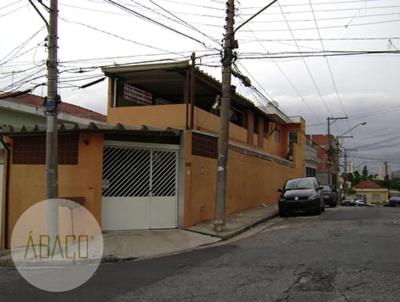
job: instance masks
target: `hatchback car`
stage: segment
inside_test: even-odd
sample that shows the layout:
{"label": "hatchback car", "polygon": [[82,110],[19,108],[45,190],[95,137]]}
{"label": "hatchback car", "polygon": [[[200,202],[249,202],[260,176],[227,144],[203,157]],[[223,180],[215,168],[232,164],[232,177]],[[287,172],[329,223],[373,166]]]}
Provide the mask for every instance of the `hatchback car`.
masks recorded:
{"label": "hatchback car", "polygon": [[325,205],[323,200],[321,197],[321,192],[322,188],[319,183],[317,179],[313,177],[308,177],[304,178],[297,178],[288,180],[285,184],[283,188],[278,190],[281,194],[279,202],[279,212],[280,216],[286,216],[292,213],[297,212],[311,212],[319,214],[324,211]]}
{"label": "hatchback car", "polygon": [[324,185],[321,193],[322,197],[322,198],[324,201],[324,203],[330,207],[336,207],[337,205],[337,196],[335,191],[332,187],[328,185]]}
{"label": "hatchback car", "polygon": [[356,203],[354,199],[347,198],[343,200],[342,199],[341,204],[343,206],[355,206],[356,204]]}

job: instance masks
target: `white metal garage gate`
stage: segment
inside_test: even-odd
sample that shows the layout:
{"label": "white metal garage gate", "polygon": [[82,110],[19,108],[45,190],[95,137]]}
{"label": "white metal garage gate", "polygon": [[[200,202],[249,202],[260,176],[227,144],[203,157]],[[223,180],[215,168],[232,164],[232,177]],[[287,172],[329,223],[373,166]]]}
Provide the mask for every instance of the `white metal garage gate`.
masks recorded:
{"label": "white metal garage gate", "polygon": [[141,145],[124,142],[119,143],[113,142],[107,142],[104,148],[103,159],[103,186],[102,209],[102,230],[156,229],[161,228],[177,228],[177,202],[178,166],[177,162],[179,146],[169,145],[159,145],[151,144]]}

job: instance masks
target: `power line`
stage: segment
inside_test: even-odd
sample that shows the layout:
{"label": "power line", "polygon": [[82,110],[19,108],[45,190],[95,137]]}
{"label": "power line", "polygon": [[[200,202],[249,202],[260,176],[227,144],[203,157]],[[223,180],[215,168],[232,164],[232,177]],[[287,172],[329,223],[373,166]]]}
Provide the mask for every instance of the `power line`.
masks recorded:
{"label": "power line", "polygon": [[190,24],[186,22],[186,21],[172,13],[172,12],[166,9],[154,1],[153,0],[149,0],[150,2],[161,9],[175,18],[181,22],[186,26],[191,29],[199,33],[205,37],[218,44],[219,46],[219,42],[218,39],[211,37],[211,36],[204,33],[197,28]]}
{"label": "power line", "polygon": [[11,6],[15,6],[14,5],[19,3],[23,1],[22,0],[19,0],[15,1],[6,5],[5,5],[1,7],[0,6],[0,10],[7,8]]}
{"label": "power line", "polygon": [[225,11],[225,8],[221,8],[215,7],[204,5],[199,4],[187,3],[183,1],[171,0],[162,0],[169,3],[171,3],[182,4],[188,6],[202,8],[215,10],[220,11]]}
{"label": "power line", "polygon": [[71,21],[65,18],[60,16],[59,18],[64,21],[68,23],[76,24],[108,35],[128,42],[145,47],[160,51],[165,52],[172,54],[176,54],[182,57],[184,57],[184,56],[175,52],[166,50],[161,48],[140,42],[129,39],[119,35],[107,31],[96,27],[91,25],[76,21]]}
{"label": "power line", "polygon": [[25,4],[23,5],[5,13],[1,15],[0,16],[1,17],[5,17],[24,8],[28,6],[29,6],[29,4]]}
{"label": "power line", "polygon": [[[380,2],[383,0],[351,0],[349,1],[334,1],[318,2],[314,2],[313,5],[326,5],[341,4],[345,5],[353,3],[361,3],[376,2]],[[299,3],[283,4],[280,6],[285,7],[290,7],[303,6],[307,6],[310,4],[305,2],[303,3]],[[243,7],[244,10],[255,9],[260,8],[258,7]]]}
{"label": "power line", "polygon": [[[326,64],[328,68],[329,74],[331,78],[333,87],[334,87],[335,93],[338,100],[346,117],[348,117],[348,115],[345,109],[339,93],[333,72],[331,66],[327,57],[324,57]],[[319,27],[311,0],[309,0],[311,11],[314,19],[317,32],[319,37],[322,50],[323,51],[325,52],[325,48],[324,44],[322,40],[322,36]]]}
{"label": "power line", "polygon": [[[354,8],[344,8],[324,9],[319,9],[314,11],[318,13],[329,12],[350,11],[352,11],[359,10],[358,6],[357,8],[353,7]],[[391,5],[389,6],[370,6],[362,8],[365,10],[383,9],[387,9],[400,8],[400,5]],[[309,13],[309,10],[304,10],[300,11],[286,11],[284,12],[288,15],[300,14],[304,14]],[[281,13],[275,12],[267,12],[264,14],[273,15],[278,15]],[[240,15],[244,16],[248,16],[253,15],[250,13],[245,13]]]}
{"label": "power line", "polygon": [[149,21],[149,22],[162,27],[180,35],[196,42],[202,45],[207,48],[211,48],[203,42],[178,30],[171,27],[155,20],[151,19],[151,18],[140,13],[134,10],[123,5],[112,0],[104,0],[104,1],[125,11],[143,20]]}
{"label": "power line", "polygon": [[[320,98],[329,114],[332,115],[332,113],[326,103],[318,86],[315,80],[307,63],[304,57],[301,57],[303,63],[311,80]],[[299,52],[300,52],[300,47],[296,39],[289,23],[287,19],[284,11],[279,2],[278,1],[278,6],[280,9],[282,15],[288,28],[293,39]]]}
{"label": "power line", "polygon": [[[42,27],[29,37],[17,46],[14,48],[1,59],[0,60],[0,66],[5,64],[10,61],[15,59],[15,57],[19,52],[20,51],[44,29],[44,26],[42,26]],[[14,55],[14,57],[12,57],[10,56]]]}
{"label": "power line", "polygon": [[[356,17],[357,19],[362,18],[372,18],[379,17],[394,16],[392,15],[399,16],[400,12],[393,12],[391,13],[372,14],[364,15],[360,15]],[[332,21],[341,20],[345,19],[346,20],[349,18],[355,18],[354,15],[352,16],[331,17],[322,18],[318,18],[318,21]],[[255,24],[263,24],[280,23],[285,22],[282,20],[257,20],[252,22]],[[292,23],[295,22],[303,23],[306,22],[314,22],[313,18],[309,19],[304,18],[300,19],[288,19],[288,21]],[[212,25],[215,26],[220,26],[218,25]]]}
{"label": "power line", "polygon": [[266,53],[268,54],[260,53],[244,53],[240,54],[239,58],[243,60],[258,59],[277,59],[298,58],[305,59],[303,58],[318,57],[341,56],[371,55],[380,55],[384,54],[393,55],[400,54],[400,51],[396,50],[357,50],[345,51],[331,50],[326,52],[316,51],[310,51],[306,52],[302,51],[296,52],[288,52]]}
{"label": "power line", "polygon": [[[321,38],[323,39],[315,38],[301,38],[295,39],[299,42],[308,42],[321,41],[319,40],[326,41],[375,41],[375,40],[379,41],[384,40],[384,41],[391,40],[400,40],[400,37],[353,37],[351,38]],[[278,38],[280,39],[261,39],[254,41],[247,40],[243,41],[241,39],[241,43],[254,42],[288,42],[295,41],[292,39],[282,39]]]}
{"label": "power line", "polygon": [[[366,26],[380,24],[395,23],[400,22],[400,19],[395,19],[393,20],[388,20],[372,22],[359,23],[346,25],[339,25],[325,26],[321,26],[320,29],[326,29],[345,28],[361,26]],[[288,30],[284,29],[271,29],[265,30],[267,29],[263,29],[257,30],[256,28],[255,32],[285,32]],[[315,30],[315,28],[313,27],[309,27],[307,28],[293,28],[292,31],[308,31]],[[244,30],[241,32],[249,32],[245,30]]]}
{"label": "power line", "polygon": [[[299,91],[296,87],[283,70],[280,66],[276,61],[272,59],[272,61],[279,71],[289,84],[292,88],[297,94],[307,107],[313,114],[316,118],[318,121],[319,119],[319,117],[318,116],[308,103],[306,101]],[[258,38],[254,32],[252,32],[250,27],[247,23],[247,26],[250,30],[255,39],[258,40]],[[267,50],[261,42],[259,42],[260,46],[264,49],[265,52],[267,52]],[[258,85],[262,88],[264,88],[260,85]],[[265,89],[264,90],[266,93]]]}

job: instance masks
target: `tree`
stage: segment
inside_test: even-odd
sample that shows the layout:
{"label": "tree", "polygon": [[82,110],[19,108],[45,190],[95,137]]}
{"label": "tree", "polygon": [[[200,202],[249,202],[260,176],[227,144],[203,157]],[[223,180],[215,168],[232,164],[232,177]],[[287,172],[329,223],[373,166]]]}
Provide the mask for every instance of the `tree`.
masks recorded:
{"label": "tree", "polygon": [[359,183],[360,183],[361,179],[361,175],[357,169],[354,173],[353,182],[352,186],[353,184],[353,186]]}
{"label": "tree", "polygon": [[367,165],[365,165],[362,170],[362,180],[367,180],[368,178],[369,173],[368,170]]}

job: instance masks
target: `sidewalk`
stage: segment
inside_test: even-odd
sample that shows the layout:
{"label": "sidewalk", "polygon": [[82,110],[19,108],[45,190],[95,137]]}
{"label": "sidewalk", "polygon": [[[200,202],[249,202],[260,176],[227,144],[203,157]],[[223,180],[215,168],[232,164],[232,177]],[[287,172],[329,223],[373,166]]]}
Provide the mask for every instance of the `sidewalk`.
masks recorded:
{"label": "sidewalk", "polygon": [[243,211],[227,216],[225,222],[225,227],[223,231],[218,233],[213,230],[213,221],[209,221],[202,223],[198,224],[187,229],[187,230],[198,233],[212,236],[220,238],[223,240],[229,239],[247,230],[257,224],[265,221],[274,217],[278,215],[278,208],[276,204],[272,206],[263,206]]}
{"label": "sidewalk", "polygon": [[[103,235],[104,244],[103,257],[102,262],[115,262],[134,259],[141,259],[162,256],[190,250],[198,247],[212,244],[222,240],[226,240],[235,236],[247,230],[257,224],[272,218],[278,214],[278,210],[276,206],[263,207],[256,208],[242,211],[226,217],[226,223],[224,231],[217,233],[213,231],[213,221],[205,222],[186,229],[141,230],[119,231],[105,232]],[[9,251],[0,251],[0,266],[14,266]]]}
{"label": "sidewalk", "polygon": [[104,243],[103,260],[105,262],[148,258],[176,253],[202,246],[214,243],[221,239],[210,236],[195,233],[180,229],[166,229],[164,230],[142,230],[120,231],[106,232],[103,236]]}
{"label": "sidewalk", "polygon": [[[222,239],[206,235],[195,233],[180,229],[166,229],[164,230],[141,230],[117,231],[107,232],[103,234],[103,242],[104,244],[102,262],[116,262],[137,259],[141,259],[155,257],[172,254],[211,244],[219,241]],[[14,266],[12,258],[9,250],[5,250],[0,252],[0,266]]]}

